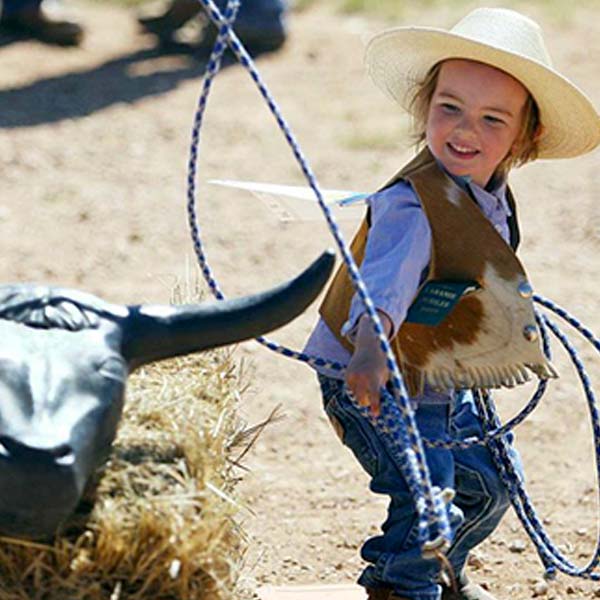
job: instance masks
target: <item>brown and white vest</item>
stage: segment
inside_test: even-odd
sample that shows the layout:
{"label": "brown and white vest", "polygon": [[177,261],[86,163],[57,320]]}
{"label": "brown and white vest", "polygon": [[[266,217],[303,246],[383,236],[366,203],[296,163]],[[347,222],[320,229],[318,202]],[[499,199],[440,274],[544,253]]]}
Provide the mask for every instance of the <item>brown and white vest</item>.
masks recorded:
{"label": "brown and white vest", "polygon": [[[442,322],[435,326],[405,321],[390,342],[409,391],[413,395],[419,392],[426,383],[435,389],[509,387],[529,380],[528,368],[542,378],[555,377],[557,373],[542,353],[534,313],[531,292],[524,269],[513,250],[502,238],[466,191],[441,169],[429,151],[425,149],[389,181],[382,190],[401,180],[409,182],[419,198],[431,228],[432,240],[431,259],[427,277],[420,287],[420,292],[428,282],[476,282],[478,289],[462,296]],[[338,270],[320,308],[321,316],[340,342],[349,350],[354,350],[349,341],[339,333],[347,318],[354,291],[345,263]],[[351,244],[352,255],[359,266],[363,261],[370,221],[365,217]]]}

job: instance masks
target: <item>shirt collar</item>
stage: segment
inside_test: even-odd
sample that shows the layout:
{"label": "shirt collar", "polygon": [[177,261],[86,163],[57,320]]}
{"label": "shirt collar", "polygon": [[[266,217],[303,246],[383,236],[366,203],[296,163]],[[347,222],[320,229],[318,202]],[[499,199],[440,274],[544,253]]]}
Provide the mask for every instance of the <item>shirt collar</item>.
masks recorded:
{"label": "shirt collar", "polygon": [[500,207],[506,214],[508,218],[512,213],[506,197],[507,183],[505,179],[502,179],[498,185],[489,189],[480,187],[480,186],[472,182],[468,183],[473,195],[482,208],[484,208],[484,213],[487,206],[492,210],[496,210]]}
{"label": "shirt collar", "polygon": [[456,176],[448,172],[442,164],[436,159],[438,166],[454,181],[464,190],[473,196],[486,215],[500,208],[504,211],[507,217],[511,217],[512,213],[506,196],[507,184],[506,178],[502,177],[493,177],[485,188],[483,188],[472,181],[470,176]]}

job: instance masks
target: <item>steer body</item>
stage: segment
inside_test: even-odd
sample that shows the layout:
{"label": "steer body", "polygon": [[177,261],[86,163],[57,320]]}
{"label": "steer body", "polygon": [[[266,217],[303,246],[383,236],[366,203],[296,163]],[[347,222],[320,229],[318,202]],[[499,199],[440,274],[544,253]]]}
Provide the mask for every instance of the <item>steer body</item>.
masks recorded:
{"label": "steer body", "polygon": [[135,368],[156,360],[203,350],[257,336],[282,325],[301,312],[312,301],[326,281],[333,264],[332,255],[325,254],[296,279],[268,292],[236,300],[183,306],[118,306],[77,291],[29,285],[0,286],[0,534],[40,540],[53,535],[77,507],[86,484],[109,455],[122,412],[127,375]]}

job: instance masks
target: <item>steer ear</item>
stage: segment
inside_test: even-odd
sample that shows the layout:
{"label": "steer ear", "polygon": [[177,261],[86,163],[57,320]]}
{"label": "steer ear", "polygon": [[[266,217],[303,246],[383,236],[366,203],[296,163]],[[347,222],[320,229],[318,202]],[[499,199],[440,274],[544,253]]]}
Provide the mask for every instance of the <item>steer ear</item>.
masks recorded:
{"label": "steer ear", "polygon": [[312,265],[296,278],[269,291],[238,299],[210,302],[194,305],[172,306],[130,306],[130,315],[124,324],[122,352],[131,370],[149,362],[217,347],[255,337],[284,325],[302,312],[315,298],[328,279],[334,265],[334,254],[330,251],[322,254]]}

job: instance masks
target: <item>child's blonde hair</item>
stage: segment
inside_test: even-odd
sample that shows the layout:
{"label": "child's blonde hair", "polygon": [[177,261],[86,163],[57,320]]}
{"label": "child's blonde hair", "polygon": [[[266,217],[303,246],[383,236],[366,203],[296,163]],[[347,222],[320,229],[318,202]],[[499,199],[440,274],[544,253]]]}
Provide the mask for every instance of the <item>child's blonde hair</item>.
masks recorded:
{"label": "child's blonde hair", "polygon": [[[515,151],[509,152],[496,169],[494,175],[506,176],[511,168],[520,166],[537,158],[538,154],[538,143],[540,128],[539,109],[532,95],[528,93],[523,115],[522,126],[514,144]],[[426,126],[431,100],[435,91],[441,67],[444,61],[440,61],[433,66],[421,81],[416,83],[410,93],[409,109],[413,119],[414,134],[418,144],[423,143],[426,139]]]}

